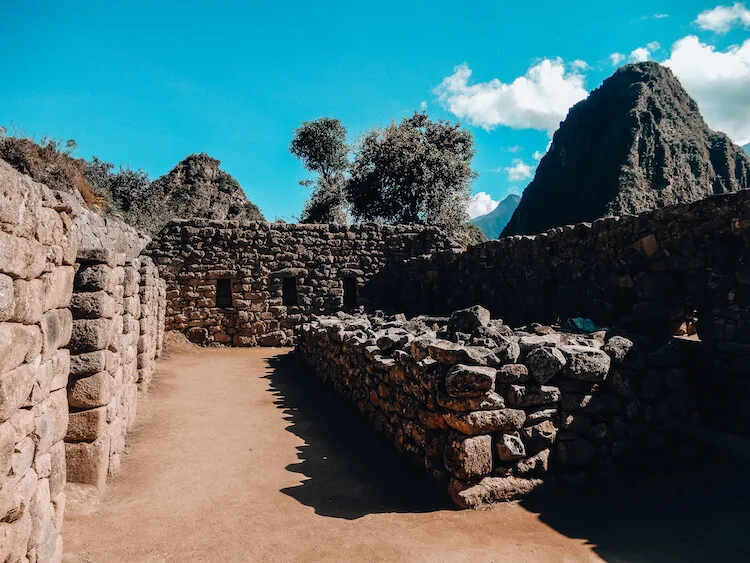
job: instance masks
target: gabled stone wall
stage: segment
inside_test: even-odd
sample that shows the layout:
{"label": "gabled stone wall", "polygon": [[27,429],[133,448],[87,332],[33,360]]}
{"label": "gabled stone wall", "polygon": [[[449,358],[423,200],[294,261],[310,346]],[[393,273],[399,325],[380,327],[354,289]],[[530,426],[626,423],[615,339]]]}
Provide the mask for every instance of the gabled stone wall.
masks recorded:
{"label": "gabled stone wall", "polygon": [[677,340],[665,346],[647,339],[634,340],[601,332],[591,335],[561,333],[540,325],[514,331],[500,321],[491,321],[487,310],[479,308],[455,313],[450,320],[430,318],[407,321],[403,315],[390,318],[342,315],[317,318],[299,327],[296,350],[324,381],[328,382],[347,400],[351,402],[404,454],[446,485],[455,503],[465,508],[516,498],[549,483],[578,484],[590,479],[611,479],[634,466],[649,470],[695,454],[698,425],[695,394],[686,368],[690,363],[690,343]]}
{"label": "gabled stone wall", "polygon": [[[166,329],[183,331],[192,341],[202,344],[214,343],[239,346],[279,346],[294,343],[294,327],[314,314],[333,312],[344,307],[344,278],[352,278],[358,287],[356,305],[371,305],[378,297],[367,292],[365,283],[386,265],[428,252],[445,250],[455,247],[437,228],[417,226],[384,226],[375,224],[339,225],[317,225],[250,222],[193,220],[172,222],[151,242],[146,251],[154,260],[167,285]],[[231,291],[231,306],[217,307],[217,280],[229,280]],[[285,304],[283,296],[284,281],[292,277],[297,289],[297,305]]]}
{"label": "gabled stone wall", "polygon": [[71,335],[72,319],[68,305],[71,297],[78,236],[73,225],[70,208],[60,206],[49,189],[20,174],[0,159],[0,561],[59,561],[62,556],[61,530],[65,501],[66,464],[63,440],[69,423],[66,391],[70,362],[69,352],[66,348]]}

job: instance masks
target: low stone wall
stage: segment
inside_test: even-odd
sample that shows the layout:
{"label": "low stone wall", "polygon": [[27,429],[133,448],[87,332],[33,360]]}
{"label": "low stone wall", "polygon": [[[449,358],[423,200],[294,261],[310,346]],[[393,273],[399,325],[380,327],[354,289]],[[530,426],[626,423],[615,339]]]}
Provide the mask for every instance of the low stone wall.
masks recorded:
{"label": "low stone wall", "polygon": [[576,484],[590,478],[610,479],[629,465],[652,466],[695,451],[698,422],[695,397],[685,365],[689,362],[688,342],[675,341],[655,348],[651,342],[598,333],[591,335],[561,333],[540,325],[514,331],[500,321],[491,321],[487,310],[478,307],[455,313],[448,319],[363,316],[320,317],[299,327],[296,350],[318,374],[364,414],[396,447],[448,485],[449,493],[459,506],[472,507],[522,496],[553,479]]}
{"label": "low stone wall", "polygon": [[16,172],[0,160],[0,561],[59,561],[62,556],[61,530],[65,501],[66,464],[63,440],[68,422],[66,391],[70,361],[69,351],[65,349],[71,335],[72,318],[68,307],[73,287],[74,265],[77,248],[77,237],[69,209],[59,205],[49,189]]}
{"label": "low stone wall", "polygon": [[[220,344],[240,346],[276,346],[293,344],[295,327],[313,314],[331,313],[343,309],[369,305],[376,297],[366,292],[365,283],[387,264],[398,262],[412,256],[453,248],[454,244],[436,228],[416,225],[386,226],[375,224],[336,225],[332,224],[295,224],[198,220],[173,221],[150,243],[146,253],[152,256],[167,284],[166,330],[181,330],[194,342],[201,344]],[[216,290],[223,282],[226,294],[223,301]]]}

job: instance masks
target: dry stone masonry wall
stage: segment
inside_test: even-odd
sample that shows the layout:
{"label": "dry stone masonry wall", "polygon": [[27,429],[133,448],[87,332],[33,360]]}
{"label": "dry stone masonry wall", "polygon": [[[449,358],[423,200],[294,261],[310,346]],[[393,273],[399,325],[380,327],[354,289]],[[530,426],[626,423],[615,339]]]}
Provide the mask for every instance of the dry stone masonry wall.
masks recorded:
{"label": "dry stone masonry wall", "polygon": [[69,208],[60,206],[49,189],[14,171],[0,160],[0,561],[60,560],[62,552],[61,530],[65,500],[66,463],[63,440],[68,422],[66,388],[70,363],[69,352],[66,348],[71,335],[72,319],[68,304],[72,295],[77,238]]}
{"label": "dry stone masonry wall", "polygon": [[160,353],[163,334],[165,286],[150,258],[137,256],[146,241],[128,226],[93,214],[62,193],[49,190],[0,161],[0,561],[60,561],[63,549],[60,533],[64,513],[66,480],[102,487],[107,476],[118,469],[125,444],[125,435],[135,420],[138,384],[144,389],[152,376],[154,360]]}
{"label": "dry stone masonry wall", "polygon": [[492,321],[486,308],[475,307],[454,313],[449,319],[419,317],[408,322],[402,314],[392,317],[338,314],[314,319],[298,328],[297,351],[324,381],[328,381],[403,452],[448,486],[451,497],[460,507],[473,507],[519,497],[555,480],[575,485],[588,479],[608,479],[630,466],[652,467],[695,453],[698,424],[694,391],[686,369],[689,343],[676,341],[664,346],[600,332],[591,335],[560,333],[540,324],[514,331],[498,320]]}
{"label": "dry stone masonry wall", "polygon": [[554,229],[537,236],[513,236],[471,247],[464,252],[450,252],[415,258],[384,270],[371,282],[384,308],[414,314],[424,313],[447,314],[453,309],[480,303],[512,324],[561,322],[571,317],[589,317],[599,324],[666,338],[674,335],[697,332],[703,345],[694,369],[705,385],[699,407],[707,424],[739,434],[750,435],[750,274],[750,190],[708,198],[691,204],[666,207],[642,215],[610,218]]}
{"label": "dry stone masonry wall", "polygon": [[192,341],[202,344],[213,343],[240,346],[279,346],[293,343],[295,326],[309,318],[310,314],[321,314],[368,304],[376,297],[367,293],[363,285],[387,264],[425,253],[450,249],[455,246],[436,228],[417,226],[385,226],[373,224],[343,225],[316,225],[251,222],[194,220],[172,222],[150,244],[147,251],[153,258],[167,284],[166,328],[185,332]]}

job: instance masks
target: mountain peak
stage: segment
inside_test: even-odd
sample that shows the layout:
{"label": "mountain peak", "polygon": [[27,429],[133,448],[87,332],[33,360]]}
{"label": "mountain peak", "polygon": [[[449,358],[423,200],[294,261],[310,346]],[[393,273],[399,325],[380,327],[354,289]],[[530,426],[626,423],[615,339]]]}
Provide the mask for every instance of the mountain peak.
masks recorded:
{"label": "mountain peak", "polygon": [[500,202],[492,212],[475,218],[471,222],[482,231],[488,239],[496,239],[506,226],[521,199],[520,195],[514,194],[510,194]]}
{"label": "mountain peak", "polygon": [[594,220],[603,216],[642,212],[666,205],[694,201],[711,195],[750,187],[750,159],[722,133],[711,131],[705,123],[696,104],[669,69],[653,62],[624,65],[584,100],[573,106],[553,138],[550,149],[540,162],[535,177],[524,192],[522,199],[503,234],[535,234],[556,226]]}

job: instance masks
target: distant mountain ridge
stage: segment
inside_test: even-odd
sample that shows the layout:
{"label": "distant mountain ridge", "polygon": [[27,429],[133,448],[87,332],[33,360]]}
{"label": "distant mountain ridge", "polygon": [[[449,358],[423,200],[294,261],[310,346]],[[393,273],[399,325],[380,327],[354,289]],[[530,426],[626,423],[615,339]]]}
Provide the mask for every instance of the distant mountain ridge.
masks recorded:
{"label": "distant mountain ridge", "polygon": [[746,154],[750,155],[750,142],[742,147]]}
{"label": "distant mountain ridge", "polygon": [[483,232],[488,239],[497,239],[510,220],[516,208],[521,200],[521,196],[514,194],[510,194],[498,204],[494,210],[484,215],[474,218],[471,222]]}
{"label": "distant mountain ridge", "polygon": [[551,146],[540,162],[534,178],[525,190],[521,200],[503,234],[535,234],[557,226],[593,220],[604,216],[641,213],[661,206],[694,201],[715,194],[750,188],[750,157],[724,134],[710,130],[702,118],[697,105],[669,69],[651,61],[622,66],[587,98],[574,106],[554,136]]}

